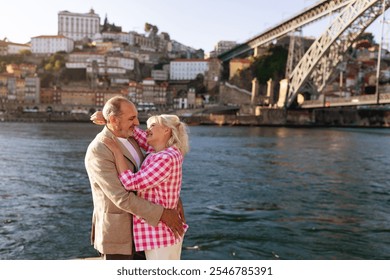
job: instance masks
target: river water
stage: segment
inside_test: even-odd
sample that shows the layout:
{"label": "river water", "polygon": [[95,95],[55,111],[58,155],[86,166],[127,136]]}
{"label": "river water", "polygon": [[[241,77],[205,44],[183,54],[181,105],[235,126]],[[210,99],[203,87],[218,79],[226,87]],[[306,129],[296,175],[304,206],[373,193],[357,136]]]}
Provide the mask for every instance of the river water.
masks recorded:
{"label": "river water", "polygon": [[[289,128],[277,127],[238,127],[192,126],[190,130],[191,151],[184,160],[182,196],[189,228],[183,246],[182,259],[266,259],[308,260],[359,259],[390,259],[390,172],[390,130],[386,129]],[[89,241],[92,207],[90,188],[84,165],[84,157],[87,146],[101,128],[88,123],[0,123],[0,260],[69,259],[97,256]]]}

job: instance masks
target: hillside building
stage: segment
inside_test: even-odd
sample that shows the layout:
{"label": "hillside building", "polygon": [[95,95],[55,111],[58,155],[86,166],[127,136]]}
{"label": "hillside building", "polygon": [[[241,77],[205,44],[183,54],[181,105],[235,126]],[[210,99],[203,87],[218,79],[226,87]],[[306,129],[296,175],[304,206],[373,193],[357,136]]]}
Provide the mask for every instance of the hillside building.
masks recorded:
{"label": "hillside building", "polygon": [[92,8],[88,13],[74,13],[67,11],[62,11],[58,13],[58,35],[62,35],[75,41],[80,41],[86,39],[92,39],[95,34],[100,32],[100,19],[99,15],[95,13]]}

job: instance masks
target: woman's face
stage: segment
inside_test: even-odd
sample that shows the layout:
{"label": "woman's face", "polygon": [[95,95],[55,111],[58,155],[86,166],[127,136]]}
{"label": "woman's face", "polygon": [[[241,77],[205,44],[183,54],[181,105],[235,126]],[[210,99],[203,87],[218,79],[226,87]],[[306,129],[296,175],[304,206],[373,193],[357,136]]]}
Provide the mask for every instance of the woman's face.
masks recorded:
{"label": "woman's face", "polygon": [[161,146],[165,147],[166,143],[169,139],[169,128],[161,124],[156,123],[152,123],[147,130],[147,143],[152,146],[155,147],[157,146]]}

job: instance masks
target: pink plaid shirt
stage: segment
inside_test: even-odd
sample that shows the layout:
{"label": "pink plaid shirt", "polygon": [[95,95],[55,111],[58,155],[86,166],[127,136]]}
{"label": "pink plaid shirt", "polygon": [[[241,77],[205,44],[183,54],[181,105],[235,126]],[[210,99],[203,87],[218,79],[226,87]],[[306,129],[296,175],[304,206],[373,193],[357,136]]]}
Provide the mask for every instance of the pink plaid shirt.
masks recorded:
{"label": "pink plaid shirt", "polygon": [[[161,205],[165,208],[172,209],[177,207],[180,194],[182,179],[182,170],[183,156],[179,150],[174,147],[170,147],[160,152],[155,153],[152,147],[146,143],[146,133],[137,127],[134,132],[134,136],[141,148],[150,153],[143,162],[140,169],[137,173],[132,173],[129,169],[118,175],[126,190],[132,190],[137,191],[137,195],[153,203]],[[159,222],[157,227],[151,226],[138,216],[134,216],[133,223],[134,241],[136,250],[139,251],[147,250],[174,245],[177,241],[173,233],[163,222]],[[186,225],[183,226],[185,230],[189,227]]]}

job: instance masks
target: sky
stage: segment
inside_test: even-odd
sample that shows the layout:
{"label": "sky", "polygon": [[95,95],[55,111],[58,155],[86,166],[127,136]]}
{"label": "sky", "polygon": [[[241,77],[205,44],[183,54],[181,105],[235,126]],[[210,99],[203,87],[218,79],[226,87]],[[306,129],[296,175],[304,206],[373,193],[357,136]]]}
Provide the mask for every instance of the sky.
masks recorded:
{"label": "sky", "polygon": [[[102,25],[106,16],[109,22],[121,27],[124,32],[135,31],[139,33],[144,33],[144,26],[146,22],[156,25],[160,32],[168,32],[171,39],[196,49],[202,49],[206,52],[213,50],[217,42],[224,40],[242,43],[251,38],[295,15],[319,1],[315,0],[195,0],[81,0],[33,0],[7,0],[2,3],[0,11],[0,39],[2,40],[6,37],[9,41],[17,43],[28,43],[32,37],[43,35],[57,35],[58,12],[65,10],[76,13],[88,13],[92,7],[99,16]],[[313,24],[303,29],[303,36],[319,36],[329,23],[331,19],[326,19],[318,23]],[[376,24],[366,30],[376,34],[375,41],[380,42],[380,24]]]}

